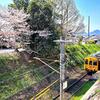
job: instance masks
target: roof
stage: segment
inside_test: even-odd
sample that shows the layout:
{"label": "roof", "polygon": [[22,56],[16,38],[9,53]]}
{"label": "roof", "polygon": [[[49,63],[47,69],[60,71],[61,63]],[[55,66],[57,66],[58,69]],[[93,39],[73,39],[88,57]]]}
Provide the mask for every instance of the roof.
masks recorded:
{"label": "roof", "polygon": [[100,58],[100,51],[92,55],[91,56],[95,57]]}
{"label": "roof", "polygon": [[84,58],[86,59],[91,58],[100,58],[100,51],[96,52],[98,53],[93,54],[88,57]]}

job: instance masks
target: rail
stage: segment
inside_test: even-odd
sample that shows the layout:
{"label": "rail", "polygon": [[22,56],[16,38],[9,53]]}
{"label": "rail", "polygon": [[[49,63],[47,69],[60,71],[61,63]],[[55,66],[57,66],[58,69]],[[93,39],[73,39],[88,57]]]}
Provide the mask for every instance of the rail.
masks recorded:
{"label": "rail", "polygon": [[37,95],[33,97],[29,100],[37,100],[38,99],[44,94],[50,90],[50,86],[51,87],[60,80],[58,79],[52,83],[44,89],[37,94],[35,94]]}
{"label": "rail", "polygon": [[[68,88],[63,91],[67,92],[68,91],[78,83],[82,80],[87,76],[87,73],[83,75],[80,79],[69,86]],[[80,90],[80,88],[78,88],[69,98],[71,98],[76,92]],[[57,95],[57,96],[52,99],[55,100],[58,98],[59,98],[60,94]],[[82,87],[84,85],[83,83]],[[68,100],[69,100],[70,99],[68,99]]]}

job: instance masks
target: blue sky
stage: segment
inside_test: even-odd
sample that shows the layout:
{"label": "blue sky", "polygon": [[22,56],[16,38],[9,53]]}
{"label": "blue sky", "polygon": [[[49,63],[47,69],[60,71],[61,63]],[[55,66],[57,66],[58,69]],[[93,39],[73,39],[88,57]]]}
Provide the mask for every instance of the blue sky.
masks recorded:
{"label": "blue sky", "polygon": [[[75,0],[76,4],[76,5],[82,16],[84,16],[85,21],[84,19],[85,25],[87,24],[88,16],[91,16],[91,31],[98,29],[100,29],[100,0]],[[87,32],[87,27],[86,30]]]}
{"label": "blue sky", "polygon": [[[100,29],[100,0],[75,0],[76,4],[77,7],[81,15],[84,16],[84,22],[86,26],[86,32],[87,30],[87,22],[88,16],[91,16],[91,29],[90,30],[92,31],[98,29]],[[6,8],[8,4],[12,2],[12,0],[0,0],[0,5],[6,6]]]}
{"label": "blue sky", "polygon": [[0,5],[5,6],[7,7],[10,2],[11,4],[13,0],[0,0]]}

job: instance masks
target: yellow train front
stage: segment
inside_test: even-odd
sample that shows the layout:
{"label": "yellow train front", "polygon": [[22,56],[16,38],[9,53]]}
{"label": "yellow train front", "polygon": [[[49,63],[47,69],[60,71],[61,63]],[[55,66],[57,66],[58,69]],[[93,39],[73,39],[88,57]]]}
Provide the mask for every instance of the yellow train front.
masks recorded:
{"label": "yellow train front", "polygon": [[100,70],[100,58],[96,57],[89,57],[85,58],[84,64],[84,68],[87,72],[88,74],[92,74]]}

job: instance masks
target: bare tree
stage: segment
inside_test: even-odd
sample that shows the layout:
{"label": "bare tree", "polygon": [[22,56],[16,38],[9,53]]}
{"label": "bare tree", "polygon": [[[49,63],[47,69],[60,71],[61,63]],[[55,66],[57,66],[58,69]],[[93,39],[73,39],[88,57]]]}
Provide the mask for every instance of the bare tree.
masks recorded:
{"label": "bare tree", "polygon": [[76,7],[74,0],[53,0],[55,1],[51,0],[54,6],[53,9],[54,7],[54,18],[55,22],[59,24],[61,27],[62,25],[63,31],[64,35],[65,33],[66,39],[68,36],[72,36],[73,33],[79,33],[84,32],[84,29],[83,18],[79,13],[78,9]]}

